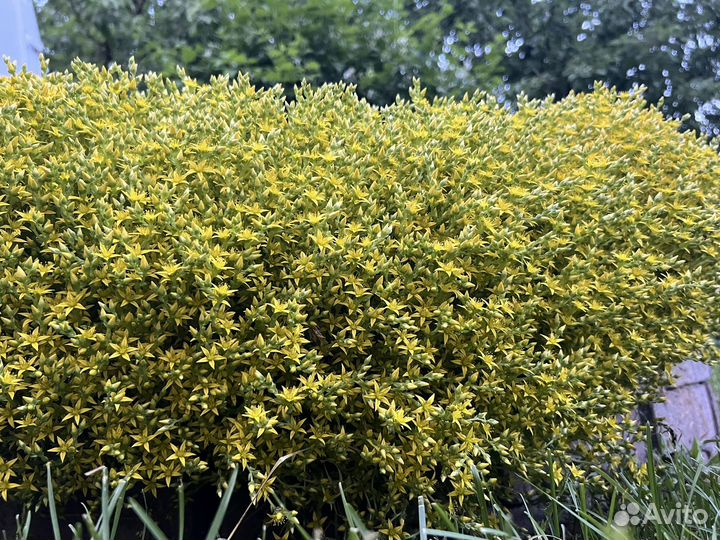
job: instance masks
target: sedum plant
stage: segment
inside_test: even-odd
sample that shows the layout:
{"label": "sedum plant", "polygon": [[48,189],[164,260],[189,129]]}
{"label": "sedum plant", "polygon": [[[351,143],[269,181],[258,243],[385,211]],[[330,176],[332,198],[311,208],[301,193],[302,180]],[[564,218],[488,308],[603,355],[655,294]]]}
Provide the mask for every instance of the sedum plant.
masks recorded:
{"label": "sedum plant", "polygon": [[[10,498],[32,497],[48,461],[52,461],[56,492],[65,497],[92,487],[84,472],[104,464],[112,486],[124,478],[151,491],[209,471],[220,479],[237,465],[249,476],[254,496],[275,494],[293,508],[313,508],[336,499],[339,480],[353,505],[371,510],[407,505],[419,495],[462,501],[474,491],[473,462],[492,489],[505,487],[507,470],[532,475],[553,463],[586,462],[620,463],[629,413],[667,380],[670,365],[702,350],[717,327],[720,241],[720,160],[714,148],[645,105],[643,97],[602,88],[557,102],[522,101],[514,114],[484,95],[428,101],[416,86],[410,99],[379,110],[342,85],[297,88],[295,101],[286,102],[281,89],[255,90],[245,76],[200,84],[184,76],[179,83],[114,67],[108,70],[77,62],[67,73],[18,74],[0,81],[0,492]],[[297,452],[270,481],[263,483],[277,459]]]}

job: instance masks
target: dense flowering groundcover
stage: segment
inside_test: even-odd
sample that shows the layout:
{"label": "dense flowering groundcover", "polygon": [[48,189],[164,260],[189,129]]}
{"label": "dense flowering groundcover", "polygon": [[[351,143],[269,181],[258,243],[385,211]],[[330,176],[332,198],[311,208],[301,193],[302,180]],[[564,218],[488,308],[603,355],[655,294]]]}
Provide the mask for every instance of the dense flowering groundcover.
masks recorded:
{"label": "dense flowering groundcover", "polygon": [[634,96],[602,88],[558,102],[522,102],[514,114],[484,96],[430,100],[416,87],[410,101],[375,109],[344,86],[302,87],[288,103],[279,88],[258,91],[244,76],[201,84],[184,77],[179,82],[77,63],[73,73],[21,74],[0,81],[0,494],[12,498],[27,498],[41,485],[47,460],[52,461],[57,491],[68,494],[88,488],[85,472],[104,463],[115,481],[127,474],[150,491],[209,470],[224,478],[234,465],[244,468],[255,490],[278,458],[296,451],[267,486],[292,507],[334,500],[339,479],[360,508],[400,507],[419,493],[461,500],[472,491],[472,462],[490,484],[502,485],[505,471],[546,471],[551,450],[555,463],[578,463],[575,474],[584,475],[582,461],[618,463],[627,414],[666,380],[669,366],[700,350],[717,327],[720,241],[720,160],[715,150]]}

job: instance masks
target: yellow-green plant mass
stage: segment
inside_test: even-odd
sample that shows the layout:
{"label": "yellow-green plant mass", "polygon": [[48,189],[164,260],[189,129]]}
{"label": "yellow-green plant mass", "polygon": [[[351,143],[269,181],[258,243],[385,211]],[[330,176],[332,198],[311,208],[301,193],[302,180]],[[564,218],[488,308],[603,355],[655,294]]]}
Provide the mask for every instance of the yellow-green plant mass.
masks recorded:
{"label": "yellow-green plant mass", "polygon": [[301,451],[280,468],[271,486],[290,508],[335,498],[339,479],[359,507],[401,504],[420,494],[445,494],[458,501],[471,492],[471,462],[491,481],[499,470],[536,471],[546,468],[549,447],[557,464],[580,458],[600,463],[620,459],[612,451],[624,445],[622,418],[665,380],[669,366],[698,351],[717,327],[720,242],[720,160],[715,150],[634,96],[602,88],[558,102],[523,102],[514,114],[484,96],[430,101],[415,87],[411,100],[380,109],[358,100],[350,87],[302,87],[288,103],[279,88],[258,91],[244,77],[201,84],[76,64],[74,74],[20,75],[0,80],[0,491],[9,498],[29,497],[43,482],[46,461],[51,460],[58,490],[68,493],[88,487],[84,472],[105,464],[115,479],[128,474],[151,490],[209,470],[223,477],[235,463],[247,471],[256,488],[278,457]]}

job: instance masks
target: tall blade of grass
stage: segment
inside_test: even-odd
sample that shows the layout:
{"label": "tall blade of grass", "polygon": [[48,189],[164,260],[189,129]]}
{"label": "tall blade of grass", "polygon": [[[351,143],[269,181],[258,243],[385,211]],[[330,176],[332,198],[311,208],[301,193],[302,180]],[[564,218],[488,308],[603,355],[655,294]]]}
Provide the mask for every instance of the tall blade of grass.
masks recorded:
{"label": "tall blade of grass", "polygon": [[595,540],[595,535],[586,527],[585,517],[589,515],[588,510],[586,484],[581,483],[579,487],[580,512],[584,519],[580,522],[583,540]]}
{"label": "tall blade of grass", "polygon": [[21,539],[24,540],[28,540],[29,536],[30,527],[32,519],[32,511],[28,510],[26,519],[23,526],[21,535]]}
{"label": "tall blade of grass", "polygon": [[101,498],[101,531],[100,531],[102,540],[110,540],[110,529],[109,490],[109,477],[107,468],[103,467],[102,473]]}
{"label": "tall blade of grass", "polygon": [[[675,483],[679,500],[676,504],[680,504],[680,508],[691,508],[696,509],[700,506],[703,498],[702,493],[702,488],[698,483],[705,469],[705,465],[700,448],[696,441],[691,452],[688,454],[684,452],[675,452],[672,456],[672,473],[677,476]],[[700,538],[700,535],[705,533],[702,526],[697,526],[698,532],[694,532],[687,523],[683,520],[680,529],[680,537]],[[696,461],[693,466],[692,460]],[[678,508],[678,512],[682,511]]]}
{"label": "tall blade of grass", "polygon": [[572,503],[573,510],[571,512],[574,517],[578,520],[581,530],[581,537],[585,540],[593,540],[599,536],[603,540],[606,536],[605,532],[607,529],[605,523],[608,519],[597,513],[591,512],[588,505],[588,498],[586,484],[579,484],[579,494],[574,484],[568,483],[568,490]]}
{"label": "tall blade of grass", "polygon": [[512,519],[497,502],[493,497],[491,501],[495,513],[500,521],[502,527],[502,531],[508,535],[517,538],[522,537],[515,527]]}
{"label": "tall blade of grass", "polygon": [[632,481],[622,476],[622,481],[609,475],[607,472],[599,468],[595,468],[595,472],[608,482],[613,488],[625,498],[627,502],[632,502],[641,506],[642,501],[638,494],[630,491],[629,487],[633,486]]}
{"label": "tall blade of grass", "polygon": [[236,484],[239,468],[235,466],[228,482],[228,486],[224,493],[207,534],[204,540],[216,540],[219,531],[226,513]]}
{"label": "tall blade of grass", "polygon": [[551,453],[549,465],[549,472],[551,496],[550,503],[550,517],[551,533],[556,536],[559,536],[560,532],[560,515],[559,508],[557,503],[558,499],[557,485],[557,481],[555,477],[555,470],[554,466],[555,464],[554,457]]}
{"label": "tall blade of grass", "polygon": [[[94,528],[99,531],[104,540],[110,540],[109,535],[109,521],[112,516],[114,507],[117,502],[119,492],[117,486],[113,492],[111,497],[109,493],[109,477],[107,467],[101,466],[85,473],[84,475],[88,477],[100,472],[102,476],[101,483],[101,507],[100,514],[97,520],[94,524]],[[83,504],[89,517],[90,515],[88,508]],[[106,527],[108,536],[104,536]]]}
{"label": "tall blade of grass", "polygon": [[[532,525],[532,534],[534,538],[541,539],[545,539],[549,537],[541,524],[537,522],[533,515],[525,497],[522,497],[522,501],[525,507],[525,512]],[[552,537],[552,535],[549,536]]]}
{"label": "tall blade of grass", "polygon": [[136,514],[153,537],[157,540],[168,540],[167,536],[162,531],[155,521],[148,515],[140,504],[134,498],[129,498],[129,505]]}
{"label": "tall blade of grass", "polygon": [[122,506],[121,500],[124,499],[124,494],[127,487],[127,480],[123,479],[124,480],[120,480],[118,484],[111,494],[108,507],[109,514],[114,514],[115,510],[118,506],[118,505]]}
{"label": "tall blade of grass", "polygon": [[68,525],[73,535],[71,540],[81,540],[82,535],[81,533],[82,525],[81,523],[77,523],[73,526],[74,525]]}
{"label": "tall blade of grass", "polygon": [[102,540],[101,536],[93,522],[93,521],[88,513],[84,513],[82,517],[83,520],[90,535],[93,540]]}
{"label": "tall blade of grass", "polygon": [[607,525],[610,526],[616,512],[617,500],[617,491],[614,487],[612,492],[608,512],[607,520]]}
{"label": "tall blade of grass", "polygon": [[370,532],[362,520],[358,512],[348,502],[341,483],[338,483],[339,487],[341,499],[346,516],[350,526],[359,530],[362,536],[365,537]]}
{"label": "tall blade of grass", "polygon": [[460,532],[457,530],[457,526],[453,521],[449,514],[437,503],[433,503],[433,508],[439,516],[441,521],[449,530],[449,532],[453,532],[455,533]]}
{"label": "tall blade of grass", "polygon": [[182,481],[181,481],[178,488],[178,498],[179,510],[178,508],[179,516],[179,523],[178,540],[184,540],[185,518],[185,498],[184,485]]}
{"label": "tall blade of grass", "polygon": [[127,486],[127,480],[121,480],[116,488],[110,503],[110,510],[113,514],[113,524],[111,534],[111,540],[115,538],[119,527],[120,519],[122,512],[123,504]]}
{"label": "tall blade of grass", "polygon": [[[646,429],[647,465],[648,477],[652,499],[656,509],[663,509],[663,503],[658,484],[658,479],[656,469],[654,447],[652,433],[652,428],[648,425]],[[653,520],[656,536],[658,540],[662,540],[666,537],[662,520]]]}
{"label": "tall blade of grass", "polygon": [[[442,538],[456,538],[459,540],[482,540],[481,538],[459,532],[456,525],[448,513],[436,503],[432,505],[435,510],[440,516],[441,521],[452,530],[447,531],[436,529],[427,528],[425,518],[425,502],[422,497],[418,497],[418,512],[421,513],[420,526],[420,540],[426,540],[429,536],[438,536]],[[478,527],[479,532],[486,536],[495,536],[512,538],[512,535],[500,530],[487,527]]]}
{"label": "tall blade of grass", "polygon": [[476,489],[476,497],[478,501],[479,511],[482,524],[486,526],[489,525],[489,514],[487,506],[487,502],[485,499],[485,486],[482,478],[474,463],[471,468],[471,469]]}
{"label": "tall blade of grass", "polygon": [[302,452],[303,451],[297,451],[282,456],[276,461],[263,482],[262,482],[255,495],[247,507],[229,535],[228,534],[227,540],[231,540],[249,511],[251,507],[257,503],[258,499],[262,493],[264,488],[273,476],[276,470],[287,460]]}
{"label": "tall blade of grass", "polygon": [[697,466],[694,473],[692,482],[690,487],[690,491],[688,495],[688,502],[690,502],[694,497],[698,484],[700,478],[705,469],[705,465],[701,458],[697,460]]}
{"label": "tall blade of grass", "polygon": [[46,462],[46,471],[48,495],[48,505],[53,533],[54,540],[61,540],[60,529],[57,514],[57,510],[54,495],[54,490],[51,473],[51,467],[50,462]]}
{"label": "tall blade of grass", "polygon": [[[604,524],[598,517],[594,516],[589,512],[584,516],[576,510],[580,506],[576,494],[571,489],[570,495],[573,500],[574,509],[564,503],[558,498],[554,499],[554,502],[557,508],[562,508],[563,509],[579,520],[584,520],[586,526],[605,539],[604,528]],[[550,499],[551,499],[552,495],[537,486],[533,486],[541,493]],[[559,530],[557,535],[552,531],[552,535],[559,538],[562,533],[562,528],[558,526]]]}

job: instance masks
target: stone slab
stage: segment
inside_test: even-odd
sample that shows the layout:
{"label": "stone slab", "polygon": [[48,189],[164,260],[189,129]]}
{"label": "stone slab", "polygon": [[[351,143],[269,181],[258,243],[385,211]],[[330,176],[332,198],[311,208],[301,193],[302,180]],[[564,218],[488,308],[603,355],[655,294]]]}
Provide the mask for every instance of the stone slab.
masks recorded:
{"label": "stone slab", "polygon": [[680,387],[692,384],[702,383],[708,381],[712,378],[712,369],[710,365],[695,361],[686,361],[673,367],[674,387]]}
{"label": "stone slab", "polygon": [[678,443],[689,447],[696,441],[701,442],[705,453],[712,455],[717,454],[717,443],[704,441],[718,438],[718,412],[717,401],[708,384],[693,384],[665,390],[666,401],[653,406],[654,417],[669,427],[672,431]]}

